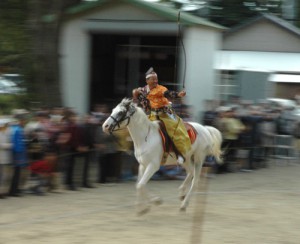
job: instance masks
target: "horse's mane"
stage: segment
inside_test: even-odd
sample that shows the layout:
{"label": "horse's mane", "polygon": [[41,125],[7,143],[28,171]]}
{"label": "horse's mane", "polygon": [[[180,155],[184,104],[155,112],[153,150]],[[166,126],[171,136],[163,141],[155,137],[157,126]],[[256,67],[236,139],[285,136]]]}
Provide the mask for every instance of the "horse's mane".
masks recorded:
{"label": "horse's mane", "polygon": [[120,101],[120,105],[122,105],[127,106],[133,102],[133,99],[129,98],[125,98],[127,97],[123,98],[121,102]]}
{"label": "horse's mane", "polygon": [[134,102],[132,98],[123,98],[123,99],[120,103],[119,105],[126,107],[130,106],[134,106],[136,109],[137,110],[140,112],[144,113],[146,115],[143,109],[137,105],[138,104]]}

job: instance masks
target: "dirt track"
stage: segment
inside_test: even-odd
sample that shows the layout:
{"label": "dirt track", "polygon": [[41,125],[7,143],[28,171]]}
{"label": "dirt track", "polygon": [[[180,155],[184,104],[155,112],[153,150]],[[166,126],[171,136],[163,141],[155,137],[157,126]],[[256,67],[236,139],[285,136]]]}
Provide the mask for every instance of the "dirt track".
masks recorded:
{"label": "dirt track", "polygon": [[164,243],[176,244],[191,243],[220,244],[226,243],[241,244],[266,244],[271,243],[300,244],[300,164],[284,166],[272,165],[268,168],[255,171],[251,173],[234,173],[218,175],[214,178],[207,180],[206,194],[199,192],[194,197],[186,213],[179,212],[179,202],[177,196],[177,189],[182,181],[151,181],[148,188],[163,198],[164,202],[162,206],[154,206],[146,216],[136,217],[134,205],[135,197],[134,182],[127,182],[112,186],[103,186],[97,185],[97,188],[73,192],[67,191],[63,193],[52,193],[45,196],[37,196],[27,195],[21,198],[10,198],[0,201],[0,244],[49,243],[91,244],[108,243],[114,244],[133,243],[153,244]]}

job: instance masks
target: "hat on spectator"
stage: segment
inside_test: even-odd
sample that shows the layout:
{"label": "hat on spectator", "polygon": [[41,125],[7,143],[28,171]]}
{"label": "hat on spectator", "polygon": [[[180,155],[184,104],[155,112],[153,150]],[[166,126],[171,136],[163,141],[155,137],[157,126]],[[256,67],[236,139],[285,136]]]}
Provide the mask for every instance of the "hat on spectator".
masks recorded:
{"label": "hat on spectator", "polygon": [[217,108],[217,112],[228,112],[232,110],[232,107],[226,106],[219,106],[221,107]]}
{"label": "hat on spectator", "polygon": [[49,113],[45,111],[37,111],[35,114],[35,116],[40,117],[49,118]]}
{"label": "hat on spectator", "polygon": [[64,116],[60,115],[50,115],[50,122],[55,123],[59,123],[63,120]]}
{"label": "hat on spectator", "polygon": [[25,109],[14,109],[13,111],[12,109],[12,114],[15,119],[23,119],[30,113]]}
{"label": "hat on spectator", "polygon": [[4,127],[5,126],[12,122],[13,121],[9,118],[0,118],[0,127]]}

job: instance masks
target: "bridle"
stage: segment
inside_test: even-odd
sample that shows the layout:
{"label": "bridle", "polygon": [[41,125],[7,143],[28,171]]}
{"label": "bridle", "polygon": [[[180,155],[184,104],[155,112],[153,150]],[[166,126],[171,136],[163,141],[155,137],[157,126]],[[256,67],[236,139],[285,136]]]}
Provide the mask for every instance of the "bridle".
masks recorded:
{"label": "bridle", "polygon": [[109,133],[111,134],[115,131],[121,130],[121,123],[126,120],[127,120],[127,122],[125,126],[128,126],[130,122],[130,120],[132,116],[136,111],[136,108],[132,105],[127,105],[129,106],[124,106],[126,109],[126,111],[119,111],[115,117],[111,115],[108,117],[110,118],[114,121],[113,122],[110,126],[109,129]]}

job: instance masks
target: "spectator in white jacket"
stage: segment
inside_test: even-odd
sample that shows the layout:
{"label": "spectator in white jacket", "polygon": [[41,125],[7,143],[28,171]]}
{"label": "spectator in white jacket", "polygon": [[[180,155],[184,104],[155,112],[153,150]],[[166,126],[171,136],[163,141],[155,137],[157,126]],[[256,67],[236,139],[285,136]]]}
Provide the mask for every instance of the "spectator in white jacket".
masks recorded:
{"label": "spectator in white jacket", "polygon": [[0,119],[0,198],[4,198],[7,196],[11,182],[12,174],[12,166],[11,168],[12,163],[11,154],[12,156],[11,147],[12,149],[11,137],[11,133],[10,129],[8,125],[10,120],[2,118],[4,119]]}

